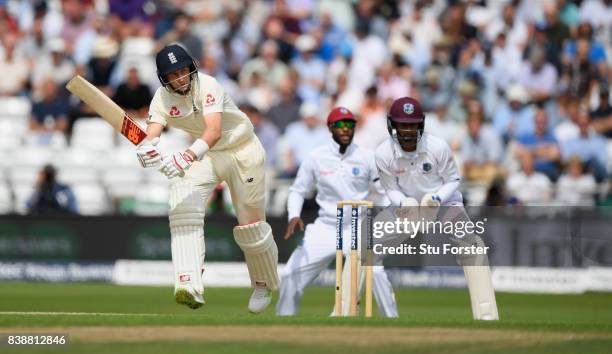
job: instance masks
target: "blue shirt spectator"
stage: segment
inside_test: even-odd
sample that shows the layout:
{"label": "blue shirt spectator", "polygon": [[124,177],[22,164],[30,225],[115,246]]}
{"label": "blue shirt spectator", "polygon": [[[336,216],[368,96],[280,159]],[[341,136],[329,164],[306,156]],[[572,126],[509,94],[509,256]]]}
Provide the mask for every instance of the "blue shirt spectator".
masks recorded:
{"label": "blue shirt spectator", "polygon": [[318,100],[325,79],[326,71],[325,62],[315,55],[316,45],[316,41],[312,36],[306,35],[301,35],[296,41],[296,48],[301,52],[299,56],[292,60],[291,65],[297,72],[300,79],[300,83],[298,87],[298,96],[304,100]]}
{"label": "blue shirt spectator", "polygon": [[608,175],[607,168],[607,143],[605,138],[590,128],[590,118],[587,111],[581,111],[577,122],[580,132],[578,137],[569,140],[563,145],[561,151],[564,162],[575,155],[585,162],[587,169],[590,169],[598,183],[602,182],[607,179]]}
{"label": "blue shirt spectator", "polygon": [[[602,44],[593,40],[593,32],[592,25],[587,22],[583,22],[578,28],[578,33],[577,38],[589,41],[590,47],[588,55],[588,59],[590,63],[595,64],[605,62],[607,58],[605,46]],[[564,55],[570,60],[575,60],[577,53],[577,43],[576,39],[571,41],[568,41],[564,49]]]}
{"label": "blue shirt spectator", "polygon": [[559,144],[549,128],[548,117],[546,111],[542,109],[538,109],[535,114],[534,118],[535,132],[532,134],[520,135],[517,140],[519,144],[517,147],[517,153],[521,153],[521,150],[526,150],[533,154],[534,158],[534,169],[538,172],[544,173],[553,181],[557,180],[560,174],[560,165],[559,167],[560,153]]}
{"label": "blue shirt spectator", "polygon": [[527,105],[528,95],[525,89],[521,86],[516,85],[509,88],[506,95],[508,103],[503,105],[498,109],[493,118],[493,124],[495,128],[505,141],[524,135],[532,134],[535,132],[534,117],[535,112],[532,106]]}
{"label": "blue shirt spectator", "polygon": [[321,15],[321,21],[319,30],[322,31],[322,38],[318,52],[319,57],[327,63],[331,62],[340,52],[343,44],[346,40],[347,34],[341,28],[334,24],[331,15],[326,12]]}

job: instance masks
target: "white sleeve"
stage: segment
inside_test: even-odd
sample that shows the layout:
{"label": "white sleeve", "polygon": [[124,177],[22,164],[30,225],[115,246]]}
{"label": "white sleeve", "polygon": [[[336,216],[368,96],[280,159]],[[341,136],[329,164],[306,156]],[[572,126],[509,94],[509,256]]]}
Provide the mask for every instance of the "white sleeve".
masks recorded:
{"label": "white sleeve", "polygon": [[205,86],[201,90],[203,96],[202,99],[202,104],[203,106],[202,113],[204,116],[211,113],[218,113],[223,112],[224,95],[224,91],[222,87],[217,80],[213,79],[206,82]]}
{"label": "white sleeve", "polygon": [[374,156],[374,155],[371,156],[373,157],[368,160],[368,164],[370,173],[369,178],[369,182],[374,185],[373,186],[374,190],[381,194],[385,194],[385,191],[380,181],[380,179]]}
{"label": "white sleeve", "polygon": [[437,192],[442,204],[443,203],[448,200],[459,187],[461,179],[453,156],[449,146],[446,143],[441,153],[439,164],[440,168],[439,173],[445,183]]}
{"label": "white sleeve", "polygon": [[167,119],[166,115],[161,108],[161,105],[159,101],[159,94],[156,93],[153,98],[151,102],[149,107],[148,118],[146,122],[147,124],[152,123],[159,123],[165,127],[167,124]]}
{"label": "white sleeve", "polygon": [[440,198],[441,199],[441,203],[443,203],[449,199],[455,191],[459,188],[460,182],[458,181],[453,181],[451,182],[446,183],[438,190],[437,194]]}
{"label": "white sleeve", "polygon": [[305,197],[315,188],[315,165],[312,158],[309,157],[303,161],[298,170],[298,172],[293,184],[290,188],[287,204],[288,212],[288,219],[290,220],[300,216]]}
{"label": "white sleeve", "polygon": [[384,189],[393,206],[400,206],[402,201],[405,197],[404,193],[400,189],[394,176],[389,172],[384,163],[383,159],[378,157],[375,158],[375,162],[378,173],[380,179],[380,183]]}

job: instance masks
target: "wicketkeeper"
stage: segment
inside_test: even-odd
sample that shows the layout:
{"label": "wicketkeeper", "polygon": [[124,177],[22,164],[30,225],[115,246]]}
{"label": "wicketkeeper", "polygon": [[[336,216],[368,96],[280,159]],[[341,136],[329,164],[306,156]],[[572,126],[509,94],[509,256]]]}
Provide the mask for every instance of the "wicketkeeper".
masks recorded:
{"label": "wicketkeeper", "polygon": [[[184,48],[174,43],[161,49],[156,56],[157,75],[162,85],[156,92],[150,105],[146,140],[137,149],[137,155],[143,167],[156,167],[171,179],[169,210],[172,256],[175,272],[175,297],[177,302],[195,309],[204,304],[202,275],[204,271],[204,227],[205,205],[216,186],[223,180],[229,186],[239,225],[233,229],[235,241],[244,252],[253,290],[247,309],[258,314],[271,304],[271,292],[278,288],[277,262],[278,253],[270,225],[266,222],[264,193],[265,177],[264,171],[265,152],[247,116],[239,110],[214,77],[197,72],[196,62]],[[188,132],[195,140],[187,150],[165,155],[156,148],[164,126],[171,126]]]}
{"label": "wicketkeeper", "polygon": [[[405,97],[394,100],[387,116],[387,122],[390,138],[379,145],[375,154],[376,164],[380,177],[381,183],[385,189],[392,205],[409,208],[421,205],[422,210],[436,210],[439,206],[454,207],[449,209],[459,212],[451,218],[465,218],[467,214],[463,211],[463,198],[459,190],[460,178],[451,150],[444,140],[424,132],[425,116],[418,101],[410,97]],[[484,262],[482,266],[465,266],[465,264],[474,264],[472,259],[458,257],[463,266],[470,294],[474,319],[483,320],[497,320],[499,317],[488,263]],[[478,236],[470,235],[453,241],[460,243],[471,242],[483,243]],[[448,219],[449,215],[443,216]]]}

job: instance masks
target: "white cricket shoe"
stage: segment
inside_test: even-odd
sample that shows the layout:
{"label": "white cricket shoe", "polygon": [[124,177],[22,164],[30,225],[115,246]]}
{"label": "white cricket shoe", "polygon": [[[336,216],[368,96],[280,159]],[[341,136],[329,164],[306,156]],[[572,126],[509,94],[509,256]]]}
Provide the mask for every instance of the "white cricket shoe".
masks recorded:
{"label": "white cricket shoe", "polygon": [[178,304],[185,305],[192,309],[197,309],[206,303],[202,294],[199,293],[190,288],[182,287],[175,290],[175,299]]}
{"label": "white cricket shoe", "polygon": [[267,288],[268,287],[262,286],[256,286],[249,300],[248,308],[251,313],[257,314],[262,312],[271,304],[272,298],[272,291]]}

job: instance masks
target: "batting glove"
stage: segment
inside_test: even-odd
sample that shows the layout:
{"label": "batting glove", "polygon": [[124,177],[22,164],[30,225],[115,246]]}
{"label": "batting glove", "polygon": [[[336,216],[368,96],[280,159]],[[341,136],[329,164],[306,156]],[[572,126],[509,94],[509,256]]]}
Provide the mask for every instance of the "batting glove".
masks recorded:
{"label": "batting glove", "polygon": [[179,176],[183,176],[186,170],[190,167],[194,160],[191,155],[186,152],[177,152],[173,154],[165,157],[164,157],[161,164],[160,171],[169,178],[173,178]]}
{"label": "batting glove", "polygon": [[147,168],[153,167],[158,165],[162,161],[162,157],[160,152],[157,147],[160,139],[158,137],[151,140],[145,139],[136,149],[137,157],[142,167]]}

